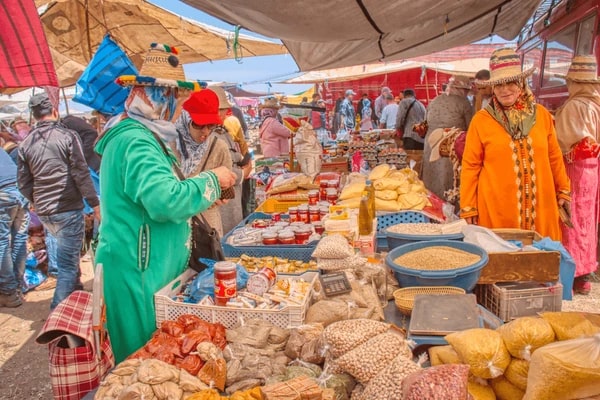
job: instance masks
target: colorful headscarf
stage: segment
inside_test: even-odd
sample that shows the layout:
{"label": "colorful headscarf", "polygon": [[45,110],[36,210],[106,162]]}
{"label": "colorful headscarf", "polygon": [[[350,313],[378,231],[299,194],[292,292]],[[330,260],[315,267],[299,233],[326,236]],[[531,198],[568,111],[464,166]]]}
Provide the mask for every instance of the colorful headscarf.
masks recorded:
{"label": "colorful headscarf", "polygon": [[519,140],[527,137],[530,131],[535,124],[536,120],[536,110],[534,97],[525,79],[521,79],[518,83],[521,89],[521,94],[515,103],[509,107],[505,107],[500,104],[495,95],[493,95],[489,104],[485,109],[503,126],[508,134],[515,140]]}
{"label": "colorful headscarf", "polygon": [[368,99],[363,99],[363,107],[361,111],[361,119],[370,118],[371,118],[372,114],[371,105],[371,101]]}
{"label": "colorful headscarf", "polygon": [[159,135],[166,143],[175,140],[177,136],[177,130],[175,126],[171,121],[177,107],[176,91],[181,89],[168,87],[150,86],[134,86],[130,94],[125,103],[125,115],[141,123],[149,129]]}
{"label": "colorful headscarf", "polygon": [[202,143],[196,142],[192,137],[189,128],[191,121],[188,111],[182,110],[181,114],[175,124],[179,138],[176,141],[177,149],[181,155],[181,169],[185,176],[188,177],[193,173],[204,157],[207,150],[210,136]]}

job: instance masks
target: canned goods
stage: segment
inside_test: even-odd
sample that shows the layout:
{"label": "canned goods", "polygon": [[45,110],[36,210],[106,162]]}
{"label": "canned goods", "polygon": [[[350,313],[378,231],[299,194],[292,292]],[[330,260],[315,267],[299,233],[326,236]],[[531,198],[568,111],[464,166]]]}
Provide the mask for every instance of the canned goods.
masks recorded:
{"label": "canned goods", "polygon": [[277,279],[277,273],[272,269],[267,267],[263,267],[255,274],[250,276],[247,282],[247,291],[254,294],[261,296],[269,290],[275,283]]}
{"label": "canned goods", "polygon": [[230,299],[236,297],[237,293],[237,281],[236,264],[229,261],[215,262],[214,271],[214,278],[215,286],[214,290],[215,294],[215,305],[221,306],[225,306]]}

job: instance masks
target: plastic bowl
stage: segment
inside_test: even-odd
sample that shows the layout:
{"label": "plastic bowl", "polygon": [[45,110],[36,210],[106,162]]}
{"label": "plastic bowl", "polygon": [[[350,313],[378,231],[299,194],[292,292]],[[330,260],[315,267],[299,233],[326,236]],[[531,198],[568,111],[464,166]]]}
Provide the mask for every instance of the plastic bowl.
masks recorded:
{"label": "plastic bowl", "polygon": [[388,249],[391,250],[403,245],[407,244],[414,243],[437,240],[450,240],[461,241],[464,239],[464,235],[461,233],[450,234],[428,235],[417,235],[413,234],[399,233],[389,232],[387,228],[384,231],[385,236],[387,237]]}
{"label": "plastic bowl", "polygon": [[[466,292],[471,292],[475,286],[479,278],[481,269],[488,263],[488,256],[486,251],[480,247],[472,244],[454,240],[435,240],[431,241],[424,241],[403,245],[392,250],[386,257],[386,263],[393,271],[401,287],[428,286],[451,286],[463,288]],[[406,268],[395,263],[394,260],[400,256],[409,252],[433,246],[442,246],[454,248],[478,255],[482,258],[474,264],[456,269],[444,270],[418,270]]]}

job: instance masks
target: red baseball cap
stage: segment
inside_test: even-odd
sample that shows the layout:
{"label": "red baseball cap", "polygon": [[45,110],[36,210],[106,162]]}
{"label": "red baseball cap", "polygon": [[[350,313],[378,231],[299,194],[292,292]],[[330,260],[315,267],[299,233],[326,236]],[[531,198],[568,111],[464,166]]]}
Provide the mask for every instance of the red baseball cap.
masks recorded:
{"label": "red baseball cap", "polygon": [[187,111],[195,124],[200,125],[222,124],[222,120],[219,116],[219,99],[216,93],[209,89],[204,89],[191,94],[190,98],[183,103],[183,109]]}

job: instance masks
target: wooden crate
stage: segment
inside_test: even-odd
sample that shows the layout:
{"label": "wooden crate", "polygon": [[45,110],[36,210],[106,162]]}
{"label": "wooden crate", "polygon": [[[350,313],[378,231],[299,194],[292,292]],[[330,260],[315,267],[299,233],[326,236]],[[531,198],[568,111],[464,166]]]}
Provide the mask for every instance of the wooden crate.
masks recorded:
{"label": "wooden crate", "polygon": [[[517,252],[489,253],[489,263],[482,269],[478,284],[491,284],[501,282],[532,281],[545,282],[557,282],[559,279],[560,253],[555,251],[533,251],[529,252]],[[538,233],[532,231],[513,229],[494,229],[494,232],[504,239],[521,241],[525,245],[530,245],[534,242],[542,239]]]}
{"label": "wooden crate", "polygon": [[321,172],[333,172],[344,173],[349,172],[348,159],[343,157],[339,157],[334,159],[330,162],[323,162],[321,166]]}

